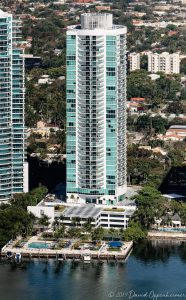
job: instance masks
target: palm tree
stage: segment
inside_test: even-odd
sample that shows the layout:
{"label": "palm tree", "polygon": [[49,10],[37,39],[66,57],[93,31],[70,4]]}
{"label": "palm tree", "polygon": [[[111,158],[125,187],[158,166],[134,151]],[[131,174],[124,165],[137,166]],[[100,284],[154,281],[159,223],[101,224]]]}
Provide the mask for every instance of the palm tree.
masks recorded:
{"label": "palm tree", "polygon": [[119,237],[119,231],[113,228],[110,228],[109,231],[110,236],[111,235],[113,241],[114,236],[115,237]]}
{"label": "palm tree", "polygon": [[61,223],[63,223],[64,217],[64,215],[60,215],[60,219],[59,217]]}
{"label": "palm tree", "polygon": [[104,228],[100,227],[97,228],[96,227],[92,233],[92,240],[101,240],[103,238],[104,232]]}
{"label": "palm tree", "polygon": [[53,224],[54,230],[58,229],[60,224],[59,219],[59,217],[55,217],[54,220]]}
{"label": "palm tree", "polygon": [[84,230],[88,232],[91,232],[92,228],[92,224],[91,224],[93,220],[94,219],[90,217],[90,218],[87,219],[87,220],[83,225]]}
{"label": "palm tree", "polygon": [[79,217],[73,217],[72,220],[72,225],[76,227],[79,226],[80,226],[80,224],[81,218]]}
{"label": "palm tree", "polygon": [[59,227],[57,231],[56,231],[54,235],[55,235],[55,238],[60,239],[58,238],[63,238],[65,233],[65,227],[62,223],[62,226]]}

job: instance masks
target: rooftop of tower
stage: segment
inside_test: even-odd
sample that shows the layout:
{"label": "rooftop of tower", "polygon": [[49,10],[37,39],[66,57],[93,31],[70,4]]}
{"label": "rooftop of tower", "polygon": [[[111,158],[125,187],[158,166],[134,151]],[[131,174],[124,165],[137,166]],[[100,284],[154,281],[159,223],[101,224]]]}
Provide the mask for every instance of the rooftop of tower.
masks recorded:
{"label": "rooftop of tower", "polygon": [[0,15],[5,14],[5,12],[0,9]]}
{"label": "rooftop of tower", "polygon": [[[111,31],[114,29],[124,29],[125,31],[127,30],[126,26],[121,25],[117,25],[113,24],[113,15],[109,13],[85,13],[81,15],[81,23],[77,25],[68,26],[68,30],[74,30],[76,31],[83,30],[81,31],[92,30],[102,30]],[[67,30],[67,35],[68,33],[68,31]]]}
{"label": "rooftop of tower", "polygon": [[81,29],[87,30],[96,29],[112,29],[113,25],[113,16],[112,14],[104,13],[98,14],[100,13],[86,13],[81,15]]}
{"label": "rooftop of tower", "polygon": [[0,9],[0,17],[10,16],[9,15],[11,16],[12,15],[8,13],[3,11],[3,10]]}

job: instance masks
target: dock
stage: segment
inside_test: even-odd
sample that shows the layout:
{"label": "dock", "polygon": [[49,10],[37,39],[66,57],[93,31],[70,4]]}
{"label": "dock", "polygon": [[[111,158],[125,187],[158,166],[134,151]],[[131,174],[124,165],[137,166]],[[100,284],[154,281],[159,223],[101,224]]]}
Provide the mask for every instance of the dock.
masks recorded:
{"label": "dock", "polygon": [[125,242],[121,250],[116,251],[100,250],[102,251],[96,250],[88,250],[90,249],[83,250],[63,249],[59,250],[51,249],[27,249],[23,248],[9,247],[7,246],[2,248],[1,253],[1,257],[4,258],[7,256],[7,252],[10,252],[14,254],[19,253],[20,253],[23,260],[30,260],[33,258],[43,258],[47,259],[52,258],[58,260],[64,261],[68,259],[75,260],[83,260],[84,256],[90,256],[91,261],[92,260],[121,260],[126,261],[126,260],[129,256],[132,250],[133,244],[133,242]]}

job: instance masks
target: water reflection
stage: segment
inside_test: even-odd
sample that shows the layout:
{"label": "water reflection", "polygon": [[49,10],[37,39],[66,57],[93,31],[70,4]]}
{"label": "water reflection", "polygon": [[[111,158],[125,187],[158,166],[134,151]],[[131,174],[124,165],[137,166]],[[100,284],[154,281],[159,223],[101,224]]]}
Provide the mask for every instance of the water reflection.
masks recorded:
{"label": "water reflection", "polygon": [[[96,260],[86,264],[81,261],[58,261],[50,259],[48,261],[35,259],[29,262],[18,265],[14,264],[0,264],[0,300],[10,300],[14,299],[25,300],[49,300],[53,299],[58,300],[81,300],[85,299],[94,300],[108,300],[110,291],[115,293],[112,299],[116,299],[117,293],[133,290],[137,292],[143,292],[152,290],[160,292],[167,291],[174,291],[186,293],[186,283],[185,285],[186,271],[185,265],[186,259],[186,243],[181,242],[159,241],[145,241],[135,246],[133,252],[126,263],[112,261],[104,262]],[[11,281],[11,290],[9,287]],[[157,300],[164,300],[160,298]]]}
{"label": "water reflection", "polygon": [[178,249],[178,253],[183,263],[186,263],[186,243],[185,242],[181,242],[181,243]]}
{"label": "water reflection", "polygon": [[[133,254],[137,260],[138,259],[146,264],[150,263],[154,263],[158,262],[167,263],[170,257],[170,256],[174,256],[178,254],[180,256],[185,255],[184,253],[186,248],[186,244],[181,242],[182,241],[161,240],[157,240],[151,241],[146,240],[138,244],[134,245],[132,256]],[[184,244],[184,248],[183,246],[182,244]]]}

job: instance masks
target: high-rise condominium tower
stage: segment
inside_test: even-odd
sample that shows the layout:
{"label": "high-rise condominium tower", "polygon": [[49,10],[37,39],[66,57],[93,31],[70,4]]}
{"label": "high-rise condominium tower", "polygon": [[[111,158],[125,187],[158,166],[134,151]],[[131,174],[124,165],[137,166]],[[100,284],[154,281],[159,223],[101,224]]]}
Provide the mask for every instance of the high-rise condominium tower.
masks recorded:
{"label": "high-rise condominium tower", "polygon": [[25,138],[24,115],[24,64],[22,56],[22,49],[19,48],[20,22],[13,19],[11,14],[5,13],[0,9],[0,201],[9,199],[15,193],[27,191],[28,185],[27,165],[25,162]]}
{"label": "high-rise condominium tower", "polygon": [[113,19],[111,14],[88,14],[81,15],[81,24],[69,27],[67,33],[67,201],[72,202],[107,204],[117,204],[117,202],[123,200],[126,192],[126,109],[125,105],[126,99],[126,27],[113,24]]}

